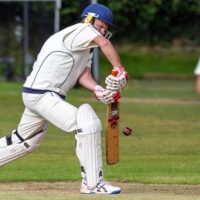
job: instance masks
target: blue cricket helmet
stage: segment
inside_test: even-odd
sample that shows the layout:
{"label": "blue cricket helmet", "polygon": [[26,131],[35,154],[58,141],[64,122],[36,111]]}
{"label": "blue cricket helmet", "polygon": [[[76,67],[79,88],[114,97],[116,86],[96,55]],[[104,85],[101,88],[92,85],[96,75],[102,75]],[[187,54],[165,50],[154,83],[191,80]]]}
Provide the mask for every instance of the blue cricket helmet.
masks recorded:
{"label": "blue cricket helmet", "polygon": [[107,7],[101,4],[95,3],[93,4],[91,4],[85,8],[81,15],[81,18],[85,17],[89,15],[92,15],[93,17],[98,19],[108,24],[109,25],[114,26],[112,22],[113,20],[113,15],[111,10]]}

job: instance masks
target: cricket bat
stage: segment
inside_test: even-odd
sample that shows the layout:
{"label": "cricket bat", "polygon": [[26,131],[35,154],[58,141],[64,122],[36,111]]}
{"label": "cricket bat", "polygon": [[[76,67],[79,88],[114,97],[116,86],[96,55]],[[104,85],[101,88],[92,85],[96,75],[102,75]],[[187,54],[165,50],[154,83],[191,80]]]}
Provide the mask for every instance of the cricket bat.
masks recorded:
{"label": "cricket bat", "polygon": [[[108,104],[107,107],[106,126],[106,160],[107,164],[111,165],[115,164],[119,162],[119,102],[113,102],[115,103]],[[117,76],[117,75],[116,71],[112,71],[112,75]]]}

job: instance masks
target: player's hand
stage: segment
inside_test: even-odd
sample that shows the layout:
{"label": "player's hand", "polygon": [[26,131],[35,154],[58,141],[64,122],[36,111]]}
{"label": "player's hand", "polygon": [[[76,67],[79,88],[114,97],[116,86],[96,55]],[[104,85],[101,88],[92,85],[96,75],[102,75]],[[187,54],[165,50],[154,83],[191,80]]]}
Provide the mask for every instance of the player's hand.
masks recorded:
{"label": "player's hand", "polygon": [[97,99],[101,102],[107,104],[108,104],[118,101],[120,98],[121,97],[119,92],[117,91],[113,91],[106,89],[105,89],[99,85],[96,85],[94,90],[94,94]]}
{"label": "player's hand", "polygon": [[120,66],[122,67],[115,68],[116,72],[116,74],[112,74],[107,76],[105,81],[106,85],[106,89],[114,91],[120,91],[121,88],[125,86],[128,80],[128,72],[124,70],[124,67]]}

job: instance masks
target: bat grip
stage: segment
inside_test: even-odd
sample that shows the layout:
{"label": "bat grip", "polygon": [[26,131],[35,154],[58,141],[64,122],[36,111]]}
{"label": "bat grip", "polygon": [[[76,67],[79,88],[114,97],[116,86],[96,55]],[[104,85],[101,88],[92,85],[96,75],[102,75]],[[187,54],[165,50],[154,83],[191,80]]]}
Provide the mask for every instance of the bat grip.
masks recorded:
{"label": "bat grip", "polygon": [[113,76],[117,77],[118,74],[118,70],[114,69],[113,69],[111,73]]}

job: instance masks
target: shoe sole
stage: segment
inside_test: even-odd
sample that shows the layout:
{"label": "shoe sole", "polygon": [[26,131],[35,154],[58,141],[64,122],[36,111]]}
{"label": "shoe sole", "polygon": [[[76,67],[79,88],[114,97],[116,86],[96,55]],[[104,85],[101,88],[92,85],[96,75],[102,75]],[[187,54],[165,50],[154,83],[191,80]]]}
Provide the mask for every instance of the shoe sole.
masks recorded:
{"label": "shoe sole", "polygon": [[114,191],[111,193],[109,194],[118,194],[122,191],[121,190],[117,190],[115,191]]}
{"label": "shoe sole", "polygon": [[81,194],[86,194],[90,195],[95,194],[109,194],[107,195],[112,194],[118,194],[122,191],[121,190],[118,190],[114,191],[111,193],[95,192],[90,191],[92,192],[81,192]]}

